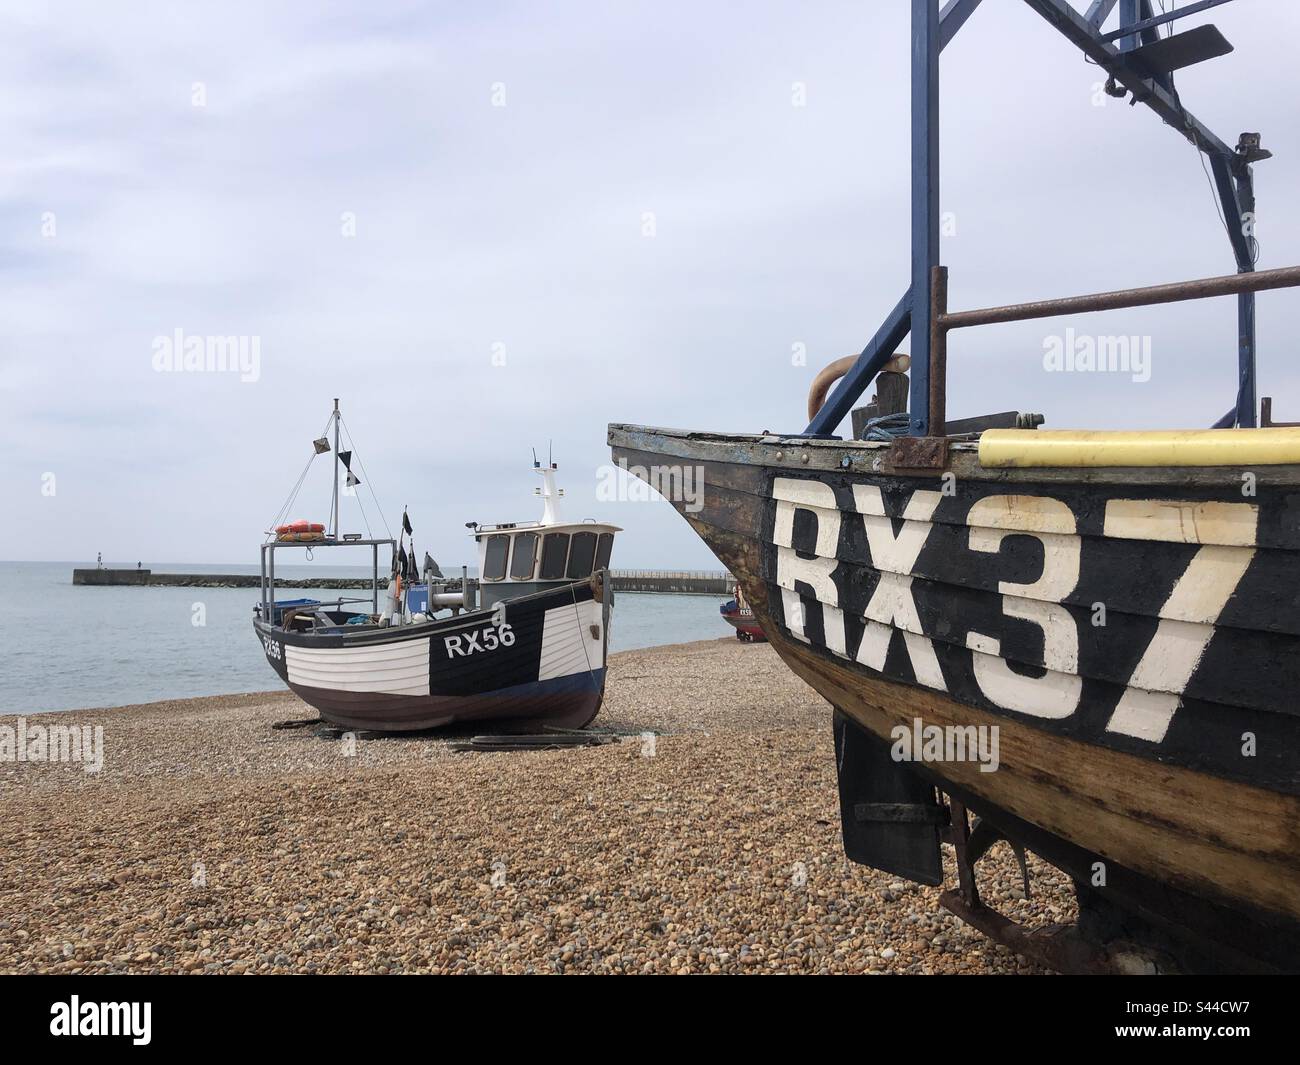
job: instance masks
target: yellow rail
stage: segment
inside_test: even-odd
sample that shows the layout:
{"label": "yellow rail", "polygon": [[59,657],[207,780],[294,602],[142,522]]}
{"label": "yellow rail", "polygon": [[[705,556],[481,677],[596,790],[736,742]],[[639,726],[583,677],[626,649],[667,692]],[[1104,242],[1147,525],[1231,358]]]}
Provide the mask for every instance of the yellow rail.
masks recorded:
{"label": "yellow rail", "polygon": [[1134,431],[1016,430],[1012,429],[985,430],[979,441],[980,465],[993,468],[1059,467],[1123,467],[1250,466],[1300,463],[1300,428],[1253,428],[1245,429]]}

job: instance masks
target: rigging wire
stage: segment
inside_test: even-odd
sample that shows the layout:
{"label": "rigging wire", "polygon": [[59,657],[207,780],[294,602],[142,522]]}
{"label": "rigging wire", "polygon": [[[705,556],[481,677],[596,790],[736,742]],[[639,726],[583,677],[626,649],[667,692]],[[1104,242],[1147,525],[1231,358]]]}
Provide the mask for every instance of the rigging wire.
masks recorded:
{"label": "rigging wire", "polygon": [[314,455],[309,459],[288,498],[277,513],[270,525],[270,530],[274,530],[276,526],[282,522],[296,498],[316,456]]}
{"label": "rigging wire", "polygon": [[[284,520],[297,497],[313,462],[318,456],[314,450],[288,497],[270,524],[268,532],[273,535],[275,527]],[[321,436],[326,436],[333,416],[332,412],[321,432]]]}
{"label": "rigging wire", "polygon": [[[348,438],[349,448],[356,460],[363,476],[365,485],[369,488],[379,516],[390,539],[392,539],[391,530],[388,526],[380,503],[378,499],[371,479],[358,452],[346,422],[340,414],[340,422]],[[357,497],[360,499],[360,492]]]}

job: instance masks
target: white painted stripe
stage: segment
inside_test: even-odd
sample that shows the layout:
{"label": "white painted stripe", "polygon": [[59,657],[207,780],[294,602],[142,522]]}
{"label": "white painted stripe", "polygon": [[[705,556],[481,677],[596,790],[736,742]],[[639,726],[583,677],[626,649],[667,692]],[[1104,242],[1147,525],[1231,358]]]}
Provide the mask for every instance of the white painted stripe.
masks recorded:
{"label": "white painted stripe", "polygon": [[604,634],[593,637],[590,626],[600,627],[602,623],[602,604],[593,600],[548,609],[544,615],[542,641],[537,680],[543,681],[603,668]]}
{"label": "white painted stripe", "polygon": [[391,645],[327,648],[285,646],[288,679],[292,684],[336,690],[426,697],[429,693],[429,639],[405,640]]}
{"label": "white painted stripe", "polygon": [[1113,538],[1246,547],[1254,546],[1257,540],[1258,506],[1254,504],[1199,501],[1112,499],[1107,502],[1104,523],[1104,535]]}

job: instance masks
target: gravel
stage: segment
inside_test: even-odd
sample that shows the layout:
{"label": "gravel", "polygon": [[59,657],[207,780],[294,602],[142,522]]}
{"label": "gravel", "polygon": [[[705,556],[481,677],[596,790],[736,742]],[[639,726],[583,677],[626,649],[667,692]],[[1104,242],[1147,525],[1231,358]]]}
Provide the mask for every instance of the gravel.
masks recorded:
{"label": "gravel", "polygon": [[[346,740],[321,727],[275,730],[273,724],[315,715],[286,691],[29,716],[26,723],[104,726],[104,768],[92,775],[76,765],[0,762],[0,848],[7,858],[0,890],[0,972],[655,972],[1017,973],[1039,971],[938,908],[937,892],[846,862],[841,847],[828,706],[781,664],[770,647],[722,640],[624,653],[612,657],[607,702],[594,727],[627,734],[621,743],[564,751],[452,754],[445,736]],[[1032,926],[1074,919],[1066,878],[1030,856],[1034,898],[1022,899],[1018,866],[1003,844],[979,866],[982,895],[1010,916]]]}

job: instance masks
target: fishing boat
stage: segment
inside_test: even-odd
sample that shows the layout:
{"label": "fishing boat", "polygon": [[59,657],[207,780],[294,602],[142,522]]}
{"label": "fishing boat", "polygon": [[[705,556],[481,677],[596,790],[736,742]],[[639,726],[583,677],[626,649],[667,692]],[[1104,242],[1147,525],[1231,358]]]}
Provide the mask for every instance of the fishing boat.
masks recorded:
{"label": "fishing boat", "polygon": [[[342,449],[337,401],[328,427],[315,444],[316,455],[333,449],[335,470],[330,523],[276,521],[261,548],[262,595],[255,609],[254,630],[272,667],[289,688],[333,724],[348,729],[403,732],[460,724],[503,731],[544,728],[580,729],[592,721],[603,702],[613,593],[606,575],[617,527],[592,521],[566,522],[559,517],[555,463],[533,462],[543,507],[541,520],[484,525],[468,522],[477,552],[478,576],[447,579],[427,553],[421,575],[406,513],[397,539],[339,532],[340,470],[346,472],[345,490],[359,486],[354,448]],[[336,601],[275,598],[277,551],[368,548],[372,564],[372,591],[366,598],[340,596]],[[381,579],[380,549],[391,552],[387,570]],[[294,506],[295,491],[281,513]]]}
{"label": "fishing boat", "polygon": [[[759,624],[784,662],[832,704],[843,839],[848,858],[944,890],[942,905],[1019,952],[1063,971],[1295,972],[1300,961],[1300,427],[1272,422],[1271,401],[1255,402],[1254,293],[1300,284],[1300,267],[1256,270],[1250,230],[1229,224],[1237,274],[969,311],[947,310],[948,271],[938,260],[938,55],[978,4],[912,0],[912,283],[866,348],[815,381],[803,432],[729,434],[612,424],[608,435],[616,460],[651,479],[740,582]],[[1214,427],[1181,431],[1041,430],[1042,416],[1014,411],[949,420],[946,390],[947,335],[953,329],[1225,295],[1237,298],[1236,401]],[[1025,0],[1108,76],[1107,91],[1153,109],[1206,155],[1226,219],[1247,218],[1255,210],[1251,165],[1269,156],[1253,133],[1229,147],[1186,110],[1172,85],[1173,67],[1222,53],[1226,42],[1212,25],[1167,36],[1160,29],[1207,4],[1155,15],[1147,2],[1123,4],[1117,29],[1104,29],[1114,3],[1096,2],[1084,16],[1062,0]],[[1036,854],[1071,877],[1080,918],[1068,928],[1025,929],[981,898],[978,862],[999,840]],[[952,845],[956,885],[945,879],[940,845]],[[910,358],[900,363],[897,349],[910,331]],[[852,413],[852,437],[834,435]],[[873,381],[875,399],[853,409]]]}
{"label": "fishing boat", "polygon": [[737,639],[743,642],[765,641],[766,637],[744,595],[743,587],[737,582],[733,597],[718,608],[723,619],[735,629]]}

